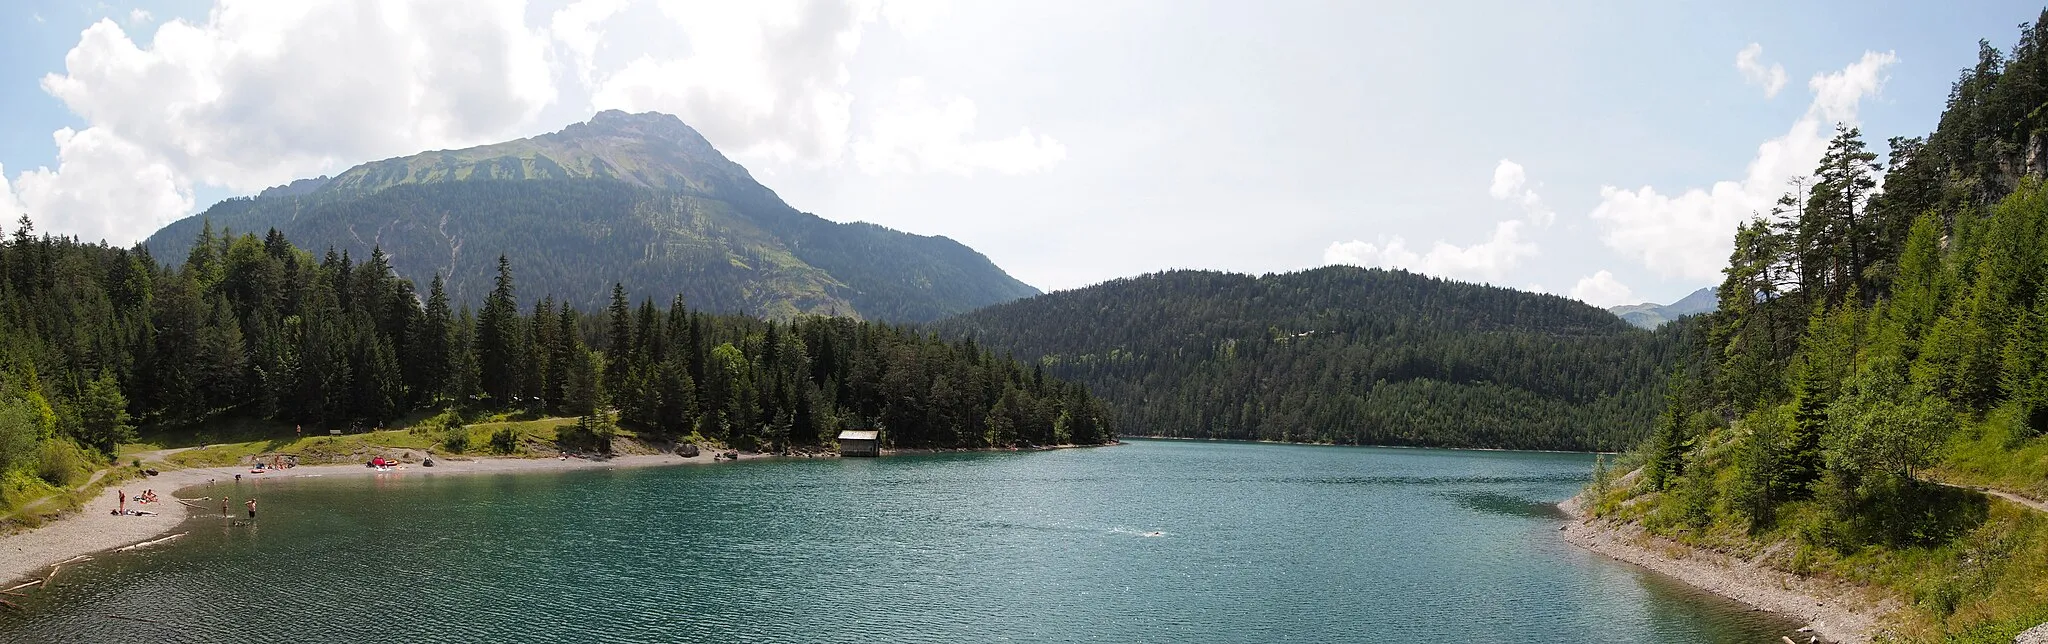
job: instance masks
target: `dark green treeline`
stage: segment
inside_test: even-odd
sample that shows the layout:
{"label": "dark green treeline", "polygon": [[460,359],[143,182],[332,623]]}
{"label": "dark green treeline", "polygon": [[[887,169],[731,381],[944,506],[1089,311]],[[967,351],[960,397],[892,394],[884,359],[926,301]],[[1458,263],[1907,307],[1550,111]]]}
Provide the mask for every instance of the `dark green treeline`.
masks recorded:
{"label": "dark green treeline", "polygon": [[893,446],[972,447],[1106,442],[1112,436],[1102,406],[1084,390],[965,343],[948,343],[897,327],[840,318],[804,317],[785,322],[691,311],[680,301],[632,304],[623,289],[615,289],[607,311],[583,312],[544,298],[520,301],[511,261],[500,258],[494,289],[477,308],[450,303],[438,276],[423,294],[395,275],[381,250],[359,259],[330,251],[320,258],[296,248],[280,235],[216,235],[208,225],[180,266],[162,266],[145,252],[35,234],[26,216],[0,255],[0,466],[24,465],[48,445],[69,441],[106,454],[141,427],[161,432],[227,418],[269,419],[318,429],[381,426],[413,411],[442,409],[582,416],[584,429],[623,426],[672,435],[696,434],[737,447],[776,450],[831,440],[842,427],[876,427]]}
{"label": "dark green treeline", "polygon": [[1127,434],[1333,443],[1576,450],[1624,448],[1640,440],[1660,407],[1662,382],[1681,349],[1676,325],[1653,333],[1632,327],[1606,311],[1560,297],[1445,280],[1399,271],[1338,267],[1258,277],[1209,271],[1174,271],[1130,278],[998,305],[936,323],[932,328],[1043,363],[1051,373],[1086,384],[1111,404],[1119,427]]}

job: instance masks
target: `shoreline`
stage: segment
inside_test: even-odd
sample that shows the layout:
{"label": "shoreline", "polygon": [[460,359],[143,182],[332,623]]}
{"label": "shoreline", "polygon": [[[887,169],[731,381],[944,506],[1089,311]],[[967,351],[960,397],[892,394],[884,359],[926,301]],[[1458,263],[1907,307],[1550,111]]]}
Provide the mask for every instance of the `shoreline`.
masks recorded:
{"label": "shoreline", "polygon": [[[316,464],[252,475],[246,465],[168,470],[156,476],[108,487],[75,514],[62,516],[34,529],[0,536],[0,579],[8,586],[43,577],[53,565],[158,538],[175,530],[196,509],[181,502],[203,501],[197,511],[208,512],[218,500],[197,490],[243,475],[241,483],[258,487],[264,479],[283,478],[378,476],[402,477],[508,473],[524,473],[720,464],[743,461],[840,458],[835,452],[786,454],[739,452],[736,460],[715,459],[720,450],[704,450],[699,456],[685,457],[672,453],[619,455],[606,459],[537,457],[441,457],[431,469],[411,462],[389,471],[381,471],[358,464]],[[155,516],[133,516],[104,514],[117,506],[117,492],[130,490],[131,509],[136,494],[145,489],[155,490],[165,501],[147,507]],[[916,448],[883,450],[882,456],[963,452],[1036,451],[1121,445],[1117,442],[1100,445],[1065,445],[1007,449],[989,448]],[[243,512],[241,502],[232,502],[231,513]]]}
{"label": "shoreline", "polygon": [[1284,441],[1260,439],[1244,439],[1135,435],[1118,435],[1118,440],[1128,439],[1147,440],[1238,443],[1325,447],[1419,450],[1428,450],[1557,454],[1618,455],[1622,452],[1606,451],[1588,451],[1469,447],[1330,443],[1318,442]]}
{"label": "shoreline", "polygon": [[[205,513],[219,500],[198,491],[213,483],[232,482],[237,473],[244,475],[237,488],[254,495],[264,479],[363,476],[402,477],[564,471],[717,464],[708,451],[703,456],[685,458],[674,454],[618,456],[602,460],[585,459],[482,457],[459,460],[443,458],[430,468],[408,463],[392,471],[381,471],[358,464],[307,465],[263,474],[250,474],[247,466],[197,468],[163,471],[160,475],[108,487],[75,514],[63,516],[31,530],[0,536],[0,577],[8,586],[43,577],[53,565],[162,537],[182,524],[195,509],[178,501],[199,502]],[[144,508],[133,501],[142,489],[155,490],[165,501],[146,506],[155,516],[112,515],[119,491],[130,491],[130,508]],[[740,453],[739,461],[785,458],[767,454]],[[233,514],[244,511],[239,501],[229,504]]]}
{"label": "shoreline", "polygon": [[1691,586],[1763,610],[1802,620],[1825,641],[1840,644],[1863,644],[1871,642],[1884,617],[1897,608],[1888,601],[1871,601],[1854,585],[1788,573],[1764,566],[1759,560],[1746,560],[1718,552],[1695,548],[1647,533],[1638,526],[1587,517],[1581,509],[1577,495],[1557,505],[1569,518],[1559,530],[1564,540],[1572,545],[1679,580]]}

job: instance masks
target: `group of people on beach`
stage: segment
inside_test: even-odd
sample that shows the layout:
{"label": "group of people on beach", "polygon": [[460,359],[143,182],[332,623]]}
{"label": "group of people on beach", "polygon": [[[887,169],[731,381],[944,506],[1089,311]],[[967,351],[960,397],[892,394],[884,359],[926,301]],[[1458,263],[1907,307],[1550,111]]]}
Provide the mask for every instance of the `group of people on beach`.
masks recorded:
{"label": "group of people on beach", "polygon": [[[130,509],[125,506],[129,498],[123,490],[117,490],[117,496],[118,500],[116,508],[109,513],[113,515],[138,516],[152,516],[158,513],[139,509]],[[135,498],[139,505],[160,502],[155,492],[147,489]]]}
{"label": "group of people on beach", "polygon": [[[129,498],[124,490],[117,490],[117,508],[109,512],[113,515],[140,516],[153,516],[158,513],[145,510],[127,508],[126,504]],[[135,497],[138,504],[151,503],[159,503],[160,499],[153,490],[146,489],[142,494]],[[244,503],[249,519],[255,519],[257,515],[257,500],[249,497]],[[230,514],[230,499],[224,495],[221,499],[221,511],[224,517]]]}
{"label": "group of people on beach", "polygon": [[[128,514],[132,513],[125,507],[129,497],[126,495],[125,490],[117,490],[117,507],[112,514]],[[157,503],[161,501],[152,489],[146,489],[143,493],[135,497],[138,505],[152,503]]]}

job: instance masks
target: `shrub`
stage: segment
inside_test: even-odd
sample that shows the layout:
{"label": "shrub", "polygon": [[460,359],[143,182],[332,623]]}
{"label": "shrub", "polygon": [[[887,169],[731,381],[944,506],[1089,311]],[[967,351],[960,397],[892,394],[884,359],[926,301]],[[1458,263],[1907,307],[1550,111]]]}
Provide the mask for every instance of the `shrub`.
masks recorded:
{"label": "shrub", "polygon": [[435,415],[424,419],[410,428],[411,432],[417,435],[432,435],[443,430],[451,428],[461,428],[464,423],[464,419],[461,413],[454,409],[446,409]]}
{"label": "shrub", "polygon": [[503,454],[510,454],[516,452],[520,437],[518,431],[511,427],[504,427],[496,430],[492,433],[490,440],[490,448],[494,453]]}
{"label": "shrub", "polygon": [[467,451],[470,446],[470,434],[468,428],[458,423],[446,429],[440,443],[446,451],[453,453],[461,453]]}
{"label": "shrub", "polygon": [[87,474],[91,468],[89,461],[76,444],[68,440],[44,440],[38,455],[37,476],[47,482],[61,488],[69,488]]}

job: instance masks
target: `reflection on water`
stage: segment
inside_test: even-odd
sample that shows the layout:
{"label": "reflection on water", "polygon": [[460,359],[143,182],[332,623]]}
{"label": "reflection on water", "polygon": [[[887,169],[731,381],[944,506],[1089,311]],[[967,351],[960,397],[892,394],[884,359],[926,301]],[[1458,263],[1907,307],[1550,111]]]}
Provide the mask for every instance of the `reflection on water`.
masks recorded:
{"label": "reflection on water", "polygon": [[18,599],[27,612],[0,614],[0,641],[283,641],[902,642],[1549,642],[1568,641],[1757,642],[1796,626],[1561,543],[1553,504],[1571,493],[1591,469],[1590,456],[1140,441],[1122,447],[1019,454],[955,454],[550,474],[302,479],[224,485],[215,495],[260,496],[265,513],[258,524],[208,514],[189,519],[190,536],[157,549],[104,556],[68,570],[57,588]]}

